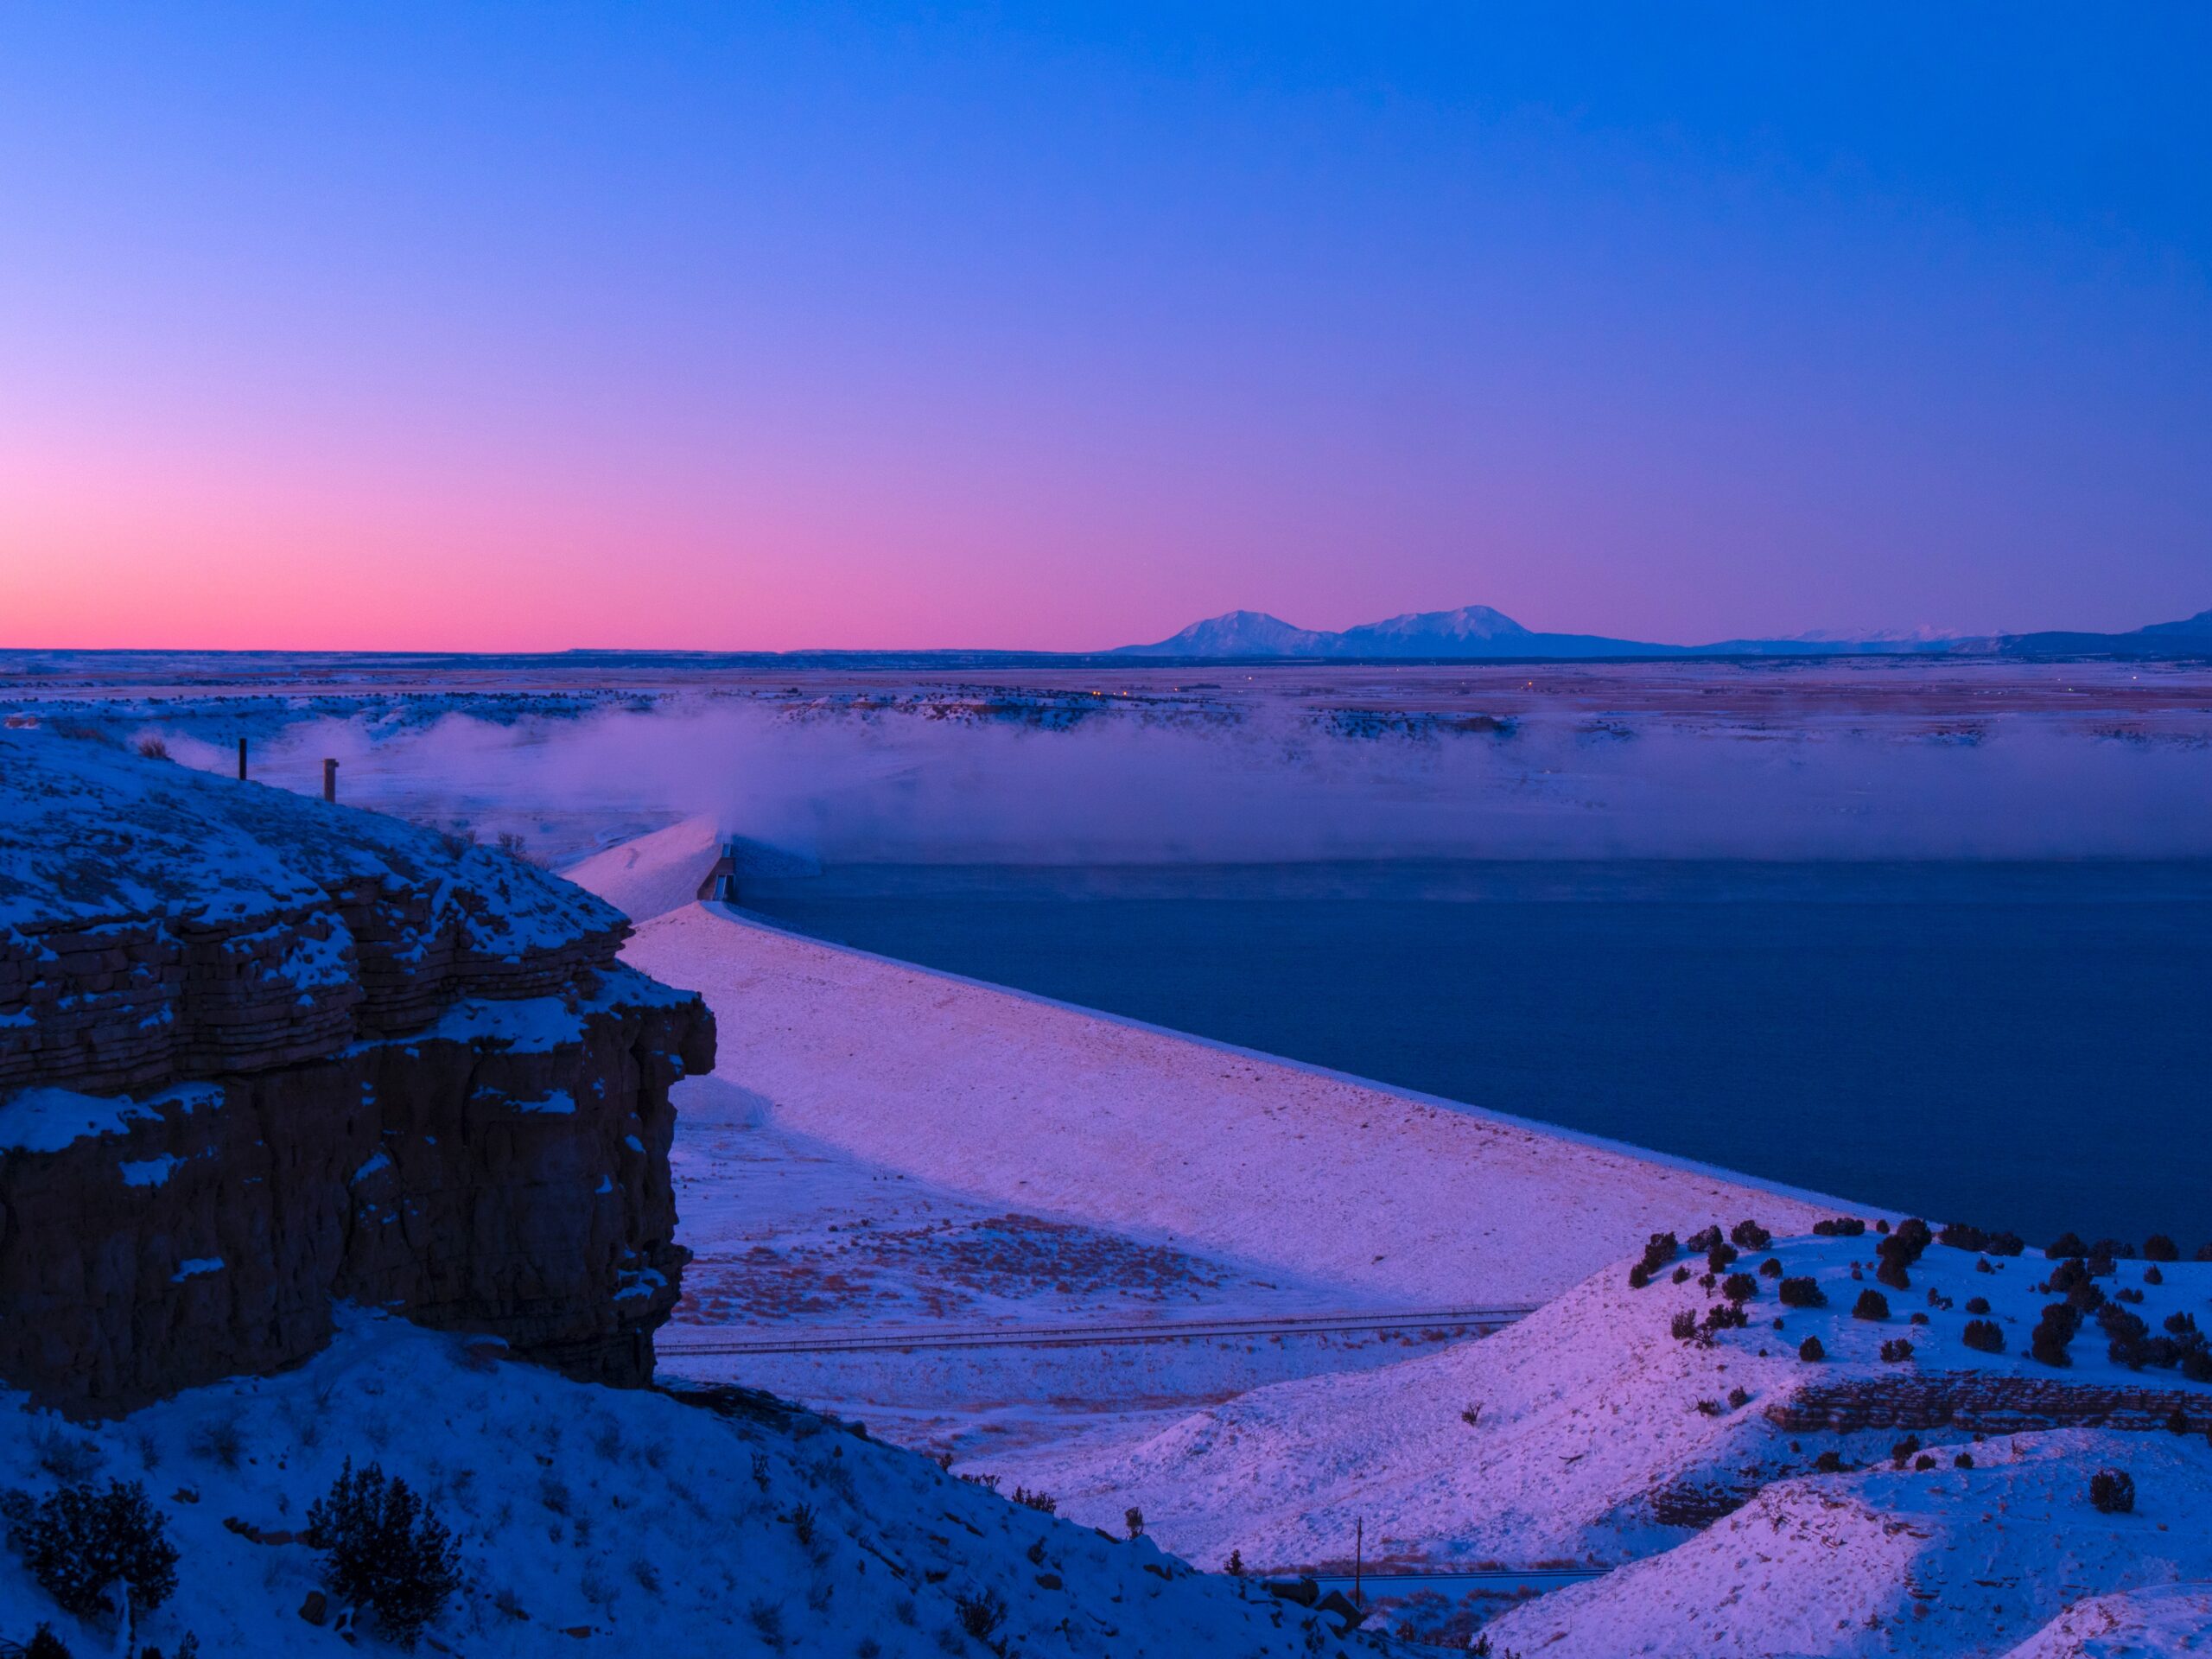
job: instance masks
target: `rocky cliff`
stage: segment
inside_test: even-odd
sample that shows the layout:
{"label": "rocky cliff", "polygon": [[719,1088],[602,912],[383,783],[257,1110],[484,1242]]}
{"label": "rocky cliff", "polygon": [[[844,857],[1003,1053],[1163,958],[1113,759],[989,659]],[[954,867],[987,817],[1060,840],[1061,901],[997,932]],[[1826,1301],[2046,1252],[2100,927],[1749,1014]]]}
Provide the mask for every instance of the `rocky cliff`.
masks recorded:
{"label": "rocky cliff", "polygon": [[41,733],[0,732],[0,1379],[75,1409],[107,1412],[223,1375],[296,1363],[327,1339],[334,1298],[391,1307],[430,1325],[488,1332],[574,1374],[630,1383],[651,1376],[652,1333],[676,1303],[682,1263],[668,1170],[673,1081],[713,1065],[712,1019],[696,996],[673,992],[615,962],[626,925],[611,906],[526,863],[392,820]]}

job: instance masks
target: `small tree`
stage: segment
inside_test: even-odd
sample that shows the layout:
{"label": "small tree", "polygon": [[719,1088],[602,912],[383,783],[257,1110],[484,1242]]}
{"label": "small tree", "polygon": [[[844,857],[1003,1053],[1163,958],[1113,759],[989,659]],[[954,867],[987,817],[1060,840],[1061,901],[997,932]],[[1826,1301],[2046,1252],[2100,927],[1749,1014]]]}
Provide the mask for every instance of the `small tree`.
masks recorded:
{"label": "small tree", "polygon": [[2090,1502],[2101,1512],[2109,1514],[2131,1513],[2134,1507],[2135,1486],[2131,1476],[2123,1471],[2104,1470],[2094,1474],[2088,1485]]}
{"label": "small tree", "polygon": [[105,1608],[110,1590],[119,1584],[126,1588],[133,1609],[141,1612],[158,1607],[175,1591],[177,1550],[168,1540],[164,1519],[151,1505],[141,1484],[111,1481],[103,1493],[86,1482],[63,1487],[33,1507],[20,1500],[13,1504],[8,1538],[37,1582],[66,1611],[84,1618]]}
{"label": "small tree", "polygon": [[1131,1506],[1125,1511],[1125,1524],[1128,1538],[1133,1541],[1141,1535],[1144,1530],[1145,1520],[1141,1508]]}
{"label": "small tree", "polygon": [[1825,1360],[1825,1349],[1817,1337],[1808,1335],[1801,1344],[1798,1350],[1800,1360],[1813,1363]]}
{"label": "small tree", "polygon": [[1986,1353],[2001,1353],[2005,1347],[2005,1339],[2001,1327],[1993,1319],[1977,1319],[1967,1321],[1962,1334],[1962,1339],[1967,1347]]}
{"label": "small tree", "polygon": [[1777,1287],[1778,1299],[1787,1307],[1815,1307],[1826,1305],[1827,1299],[1815,1280],[1810,1276],[1783,1277]]}
{"label": "small tree", "polygon": [[1853,1310],[1853,1317],[1859,1319],[1878,1321],[1888,1319],[1891,1312],[1887,1299],[1881,1292],[1868,1288],[1861,1291],[1855,1302]]}
{"label": "small tree", "polygon": [[458,1549],[450,1531],[402,1480],[386,1478],[376,1464],[355,1472],[349,1458],[329,1493],[311,1506],[304,1539],[311,1547],[327,1553],[327,1574],[332,1588],[342,1599],[373,1609],[381,1629],[409,1649],[461,1586]]}

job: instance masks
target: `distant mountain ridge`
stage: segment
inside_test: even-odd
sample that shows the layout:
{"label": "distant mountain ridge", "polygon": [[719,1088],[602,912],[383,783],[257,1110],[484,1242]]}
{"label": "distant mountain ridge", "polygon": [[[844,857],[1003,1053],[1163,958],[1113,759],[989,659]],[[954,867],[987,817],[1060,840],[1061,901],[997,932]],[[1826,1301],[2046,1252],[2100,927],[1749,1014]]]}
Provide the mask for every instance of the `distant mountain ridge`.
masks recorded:
{"label": "distant mountain ridge", "polygon": [[1904,652],[1953,650],[1955,639],[1915,631],[1850,639],[1811,635],[1797,639],[1745,639],[1691,647],[1586,634],[1535,632],[1489,606],[1470,605],[1453,610],[1408,613],[1337,632],[1303,629],[1268,613],[1240,609],[1201,620],[1157,643],[1122,647],[1109,654],[1122,657],[1191,658],[1304,658],[1351,659],[1584,658],[1613,657],[1668,657],[1705,654],[1813,654],[1860,652]]}
{"label": "distant mountain ridge", "polygon": [[1534,632],[1491,607],[1472,604],[1454,610],[1407,613],[1336,632],[1304,629],[1266,613],[1242,609],[1201,620],[1157,643],[1125,646],[1103,654],[1117,658],[1181,659],[1485,660],[1758,656],[1995,654],[2012,656],[2103,655],[2149,658],[2212,656],[2212,611],[2121,633],[2054,632],[2022,634],[1955,634],[1923,627],[1853,632],[1818,631],[1789,638],[1738,639],[1694,645],[1671,645],[1594,635]]}

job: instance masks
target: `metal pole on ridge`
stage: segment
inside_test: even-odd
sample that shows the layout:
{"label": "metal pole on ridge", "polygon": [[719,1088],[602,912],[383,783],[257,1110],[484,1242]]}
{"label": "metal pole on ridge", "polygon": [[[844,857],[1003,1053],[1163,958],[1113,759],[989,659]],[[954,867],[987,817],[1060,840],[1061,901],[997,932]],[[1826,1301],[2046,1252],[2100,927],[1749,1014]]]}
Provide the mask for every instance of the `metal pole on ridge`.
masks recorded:
{"label": "metal pole on ridge", "polygon": [[334,803],[336,797],[336,781],[339,761],[333,758],[326,758],[323,761],[323,798],[327,803]]}

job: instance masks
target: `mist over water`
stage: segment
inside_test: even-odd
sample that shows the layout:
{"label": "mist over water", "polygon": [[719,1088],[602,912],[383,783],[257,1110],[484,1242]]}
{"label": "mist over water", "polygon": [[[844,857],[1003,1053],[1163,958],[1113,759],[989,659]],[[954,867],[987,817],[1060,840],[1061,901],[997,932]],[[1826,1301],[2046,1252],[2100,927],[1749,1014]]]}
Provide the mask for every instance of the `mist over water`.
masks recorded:
{"label": "mist over water", "polygon": [[[1322,860],[1515,859],[1985,860],[2212,857],[2212,748],[2196,737],[2120,740],[2030,718],[1986,722],[1973,735],[1910,734],[1833,721],[1773,729],[1532,718],[1502,734],[1340,735],[1283,710],[1177,726],[1108,713],[1060,730],[923,716],[712,705],[500,724],[462,715],[392,731],[362,720],[289,726],[257,758],[260,775],[312,788],[322,755],[339,757],[346,799],[569,824],[714,816],[726,830],[840,863],[1278,863]],[[202,744],[199,764],[227,765],[224,752]]]}

